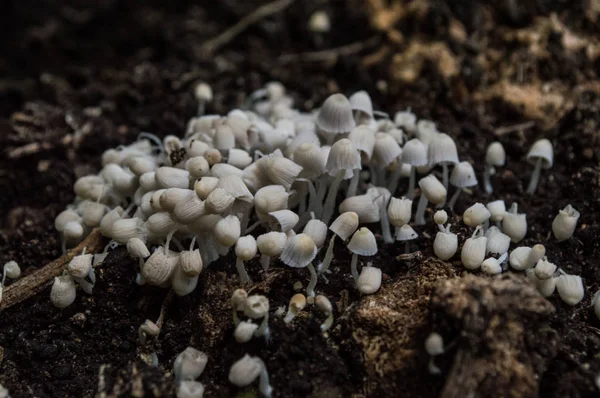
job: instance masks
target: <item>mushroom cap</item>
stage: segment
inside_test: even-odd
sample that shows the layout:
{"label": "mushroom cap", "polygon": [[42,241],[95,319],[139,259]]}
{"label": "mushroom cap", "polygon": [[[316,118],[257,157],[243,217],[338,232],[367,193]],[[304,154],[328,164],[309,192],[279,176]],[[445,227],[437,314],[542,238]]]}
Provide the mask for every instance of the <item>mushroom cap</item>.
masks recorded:
{"label": "mushroom cap", "polygon": [[229,372],[228,379],[230,382],[238,387],[244,387],[250,384],[259,377],[263,369],[262,363],[247,354],[242,358],[234,363]]}
{"label": "mushroom cap", "polygon": [[354,144],[356,148],[367,159],[365,160],[370,160],[373,155],[374,148],[376,140],[375,131],[371,128],[365,125],[360,125],[352,129],[347,138]]}
{"label": "mushroom cap", "polygon": [[308,143],[303,143],[298,146],[293,153],[293,160],[303,168],[303,169],[299,176],[309,178],[311,179],[319,176],[325,173],[326,169],[325,167],[327,159],[319,146],[313,143],[307,142]]}
{"label": "mushroom cap", "polygon": [[397,242],[398,241],[407,241],[416,239],[419,236],[409,224],[406,224],[404,225],[398,229],[396,237]]}
{"label": "mushroom cap", "polygon": [[416,122],[417,120],[416,115],[408,110],[402,111],[396,113],[394,118],[394,122],[396,126],[404,129],[411,133],[416,130]]}
{"label": "mushroom cap", "polygon": [[552,167],[553,163],[553,148],[551,142],[547,139],[541,139],[536,141],[530,149],[526,157],[528,162],[532,164],[536,163],[538,159],[542,159],[542,166],[544,169],[548,169]]}
{"label": "mushroom cap", "polygon": [[363,256],[374,256],[377,252],[377,245],[375,237],[373,233],[366,227],[363,227],[356,231],[353,235],[347,247],[352,253]]}
{"label": "mushroom cap", "polygon": [[315,244],[318,248],[323,246],[326,238],[328,227],[322,220],[312,219],[307,222],[302,232],[312,237]]}
{"label": "mushroom cap", "polygon": [[246,298],[243,309],[244,315],[248,317],[253,319],[257,319],[265,317],[268,313],[270,307],[268,298],[262,295],[251,295]]}
{"label": "mushroom cap", "polygon": [[347,239],[355,232],[358,227],[359,223],[359,217],[357,213],[353,212],[343,212],[333,221],[329,228],[333,232],[337,235],[343,240]]}
{"label": "mushroom cap", "polygon": [[334,94],[327,98],[320,109],[316,118],[316,123],[319,128],[327,134],[332,134],[347,133],[355,127],[355,121],[352,112],[352,106],[346,97],[342,94]]}
{"label": "mushroom cap", "polygon": [[364,113],[371,117],[373,116],[373,108],[371,99],[369,95],[366,91],[362,90],[355,93],[349,98],[349,102],[351,106],[351,109],[355,111],[359,111]]}
{"label": "mushroom cap", "polygon": [[261,254],[266,256],[271,257],[279,256],[282,252],[285,245],[287,241],[287,236],[285,233],[281,232],[272,231],[259,236],[258,235],[257,242],[257,246]]}
{"label": "mushroom cap", "polygon": [[469,162],[464,161],[459,163],[454,167],[450,177],[450,182],[454,187],[462,188],[469,187],[477,185],[477,179],[474,170],[472,166]]}
{"label": "mushroom cap", "polygon": [[448,134],[440,133],[435,135],[429,144],[428,149],[428,162],[432,165],[446,163],[455,164],[459,163],[456,145],[454,140]]}
{"label": "mushroom cap", "polygon": [[373,161],[380,166],[386,167],[401,156],[403,152],[402,148],[400,146],[394,137],[387,133],[378,133],[375,138],[375,143],[373,153]]}
{"label": "mushroom cap", "polygon": [[282,209],[284,210],[279,210],[268,213],[273,219],[276,226],[280,228],[282,232],[287,232],[291,230],[297,224],[299,220],[299,216],[294,212],[287,209]]}
{"label": "mushroom cap", "polygon": [[408,223],[412,216],[412,200],[408,199],[404,197],[400,198],[394,198],[392,197],[389,202],[388,211],[388,216],[390,223],[396,227],[400,227]]}
{"label": "mushroom cap", "polygon": [[330,149],[326,164],[326,169],[329,174],[333,176],[337,175],[340,170],[345,170],[344,179],[350,179],[354,174],[354,169],[362,169],[361,163],[360,154],[352,142],[349,139],[345,138],[334,143]]}
{"label": "mushroom cap", "polygon": [[287,265],[294,268],[304,268],[316,258],[317,248],[312,238],[306,234],[302,233],[288,238],[286,243],[280,256],[281,261]]}
{"label": "mushroom cap", "polygon": [[410,140],[404,145],[402,155],[402,162],[408,164],[412,166],[423,166],[428,164],[427,148],[421,140],[415,138]]}
{"label": "mushroom cap", "polygon": [[422,193],[431,203],[438,204],[444,203],[446,201],[447,191],[443,184],[432,174],[430,174],[425,177],[419,180],[418,184],[421,189]]}
{"label": "mushroom cap", "polygon": [[380,221],[380,210],[379,201],[375,200],[373,196],[367,193],[368,194],[359,195],[346,198],[339,204],[339,213],[353,212],[357,214],[359,218],[359,223],[371,223]]}
{"label": "mushroom cap", "polygon": [[367,266],[362,268],[361,272],[358,279],[356,283],[358,290],[363,294],[372,294],[378,291],[381,285],[382,277],[382,273],[381,269],[370,266]]}
{"label": "mushroom cap", "polygon": [[486,159],[485,157],[486,164],[493,166],[500,167],[505,165],[505,161],[506,157],[505,150],[502,144],[496,141],[491,143],[488,147],[486,153]]}

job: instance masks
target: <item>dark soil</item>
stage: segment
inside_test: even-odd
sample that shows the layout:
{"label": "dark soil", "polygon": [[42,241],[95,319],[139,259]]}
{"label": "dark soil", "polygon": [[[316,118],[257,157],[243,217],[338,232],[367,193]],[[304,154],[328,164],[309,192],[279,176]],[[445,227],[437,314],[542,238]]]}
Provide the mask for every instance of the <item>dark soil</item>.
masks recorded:
{"label": "dark soil", "polygon": [[[296,1],[290,8],[255,25],[210,56],[202,52],[202,45],[257,8],[261,1],[151,1],[138,2],[8,1],[0,17],[0,149],[0,264],[16,259],[26,276],[60,255],[60,239],[54,229],[54,218],[74,197],[72,186],[77,177],[99,170],[102,151],[131,141],[143,130],[159,135],[181,134],[196,108],[192,87],[199,79],[210,83],[216,96],[207,111],[222,114],[244,102],[245,95],[272,80],[280,80],[295,97],[300,108],[308,109],[336,90],[349,94],[360,88],[370,92],[378,109],[392,112],[410,107],[419,117],[430,118],[458,141],[460,159],[472,161],[481,175],[486,145],[499,139],[507,150],[507,164],[492,180],[496,192],[490,196],[478,189],[458,200],[457,215],[473,202],[502,198],[526,213],[530,230],[522,245],[545,244],[549,258],[564,270],[582,276],[587,293],[582,303],[570,308],[555,295],[549,299],[556,309],[549,323],[556,334],[545,372],[538,375],[540,397],[598,396],[594,379],[600,372],[600,325],[588,303],[600,286],[600,84],[597,73],[600,68],[600,17],[588,1],[524,1],[510,8],[511,2],[499,2],[418,0],[387,9],[383,1]],[[305,310],[291,326],[272,314],[292,297],[294,281],[307,282],[307,272],[276,267],[265,276],[256,261],[248,266],[257,291],[268,295],[271,305],[271,341],[235,344],[228,300],[237,279],[231,255],[210,266],[192,295],[171,301],[160,337],[144,350],[137,347],[137,328],[146,319],[156,320],[167,291],[135,285],[135,266],[119,248],[97,269],[98,283],[92,296],[79,295],[74,304],[61,312],[50,305],[48,290],[0,314],[0,382],[16,397],[79,397],[117,390],[114,386],[141,372],[145,393],[159,395],[171,390],[170,370],[175,356],[189,344],[208,353],[210,361],[200,380],[206,385],[206,396],[234,396],[237,391],[227,381],[229,366],[246,352],[261,356],[268,366],[275,396],[343,397],[375,391],[388,396],[435,396],[441,394],[445,378],[428,375],[425,361],[398,375],[406,379],[376,389],[360,345],[352,345],[352,331],[335,327],[326,337],[317,331],[323,316],[317,311]],[[346,251],[339,244],[328,285],[321,281],[316,288],[336,302],[336,319],[360,298],[352,284]],[[544,172],[537,193],[532,198],[523,194],[533,167],[523,159],[530,145],[541,136],[552,140],[555,150],[554,167]],[[387,284],[407,278],[419,279],[419,262],[396,262],[404,246],[382,247],[372,262],[384,270]],[[574,238],[558,244],[549,228],[557,211],[570,203],[582,213]],[[305,27],[309,15],[316,9],[325,9],[331,17],[333,29],[320,48]],[[368,43],[358,52],[315,60],[305,53],[357,42]],[[142,351],[156,351],[160,368],[152,369],[140,363]],[[413,348],[420,347],[428,327],[424,324],[411,335]],[[424,258],[432,256],[431,239],[421,238],[418,244]],[[454,222],[461,241],[472,232]],[[99,387],[99,369],[105,363],[106,385]],[[451,265],[456,275],[465,271],[456,260]],[[498,129],[532,121],[528,128]],[[436,235],[433,224],[418,232]],[[536,336],[536,326],[529,324],[531,336]],[[585,44],[573,46],[573,36]]]}

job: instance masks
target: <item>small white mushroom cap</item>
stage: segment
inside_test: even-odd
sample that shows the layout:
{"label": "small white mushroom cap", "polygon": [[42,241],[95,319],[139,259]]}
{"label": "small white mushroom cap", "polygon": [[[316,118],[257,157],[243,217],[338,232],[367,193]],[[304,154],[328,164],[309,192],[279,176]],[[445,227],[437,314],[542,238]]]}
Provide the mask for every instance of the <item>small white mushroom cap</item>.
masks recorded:
{"label": "small white mushroom cap", "polygon": [[442,336],[437,333],[434,332],[430,333],[425,342],[425,349],[429,355],[434,356],[440,355],[444,353],[444,344]]}
{"label": "small white mushroom cap", "polygon": [[394,118],[394,122],[396,126],[401,128],[405,130],[410,133],[416,132],[416,123],[417,119],[415,114],[408,110],[406,111],[400,111],[395,114]]}
{"label": "small white mushroom cap", "polygon": [[212,89],[209,85],[203,82],[199,82],[195,87],[194,90],[194,94],[195,98],[199,101],[207,102],[211,102],[213,98],[213,94]]}
{"label": "small white mushroom cap", "polygon": [[288,238],[280,257],[281,261],[287,265],[294,268],[304,268],[316,258],[317,249],[313,240],[309,235],[303,233]]}
{"label": "small white mushroom cap", "polygon": [[402,154],[402,162],[410,165],[414,167],[424,166],[428,164],[427,148],[421,140],[414,138],[405,143]]}
{"label": "small white mushroom cap", "polygon": [[448,134],[440,133],[435,135],[428,145],[428,163],[431,165],[446,163],[447,164],[455,164],[459,163],[456,145],[453,139]]}
{"label": "small white mushroom cap", "polygon": [[486,207],[490,213],[490,221],[494,222],[498,222],[502,221],[506,212],[506,208],[504,200],[497,200],[492,202],[487,203]]}
{"label": "small white mushroom cap", "polygon": [[443,225],[447,222],[448,218],[448,215],[446,211],[442,210],[439,210],[434,213],[433,218],[435,224],[439,225]]}
{"label": "small white mushroom cap", "polygon": [[241,233],[241,229],[240,220],[236,216],[230,215],[218,221],[214,228],[213,232],[216,239],[220,244],[226,247],[232,246],[236,243],[239,238]]}
{"label": "small white mushroom cap", "polygon": [[73,257],[69,263],[67,267],[67,272],[74,277],[80,278],[84,278],[89,275],[90,271],[92,267],[93,254],[81,254]]}
{"label": "small white mushroom cap", "polygon": [[[5,276],[11,279],[18,279],[21,274],[21,270],[19,266],[16,261],[12,260],[7,262],[6,262],[3,267],[3,272]],[[0,284],[1,286],[1,281]]]}
{"label": "small white mushroom cap", "polygon": [[257,244],[255,238],[251,235],[245,235],[247,236],[240,237],[237,242],[235,248],[235,253],[237,257],[243,261],[248,261],[252,259],[256,256],[257,250]]}
{"label": "small white mushroom cap", "polygon": [[526,157],[528,162],[534,164],[536,163],[538,159],[542,159],[542,166],[544,169],[548,169],[552,167],[553,163],[553,148],[551,142],[547,139],[541,139],[536,141],[530,149]]}
{"label": "small white mushroom cap", "polygon": [[227,163],[233,166],[238,168],[243,169],[253,163],[253,160],[250,154],[246,150],[235,148],[231,148],[228,153]]}
{"label": "small white mushroom cap", "polygon": [[273,257],[277,257],[282,253],[288,238],[286,234],[282,232],[272,231],[258,236],[257,241],[257,246],[260,253],[266,256]]}
{"label": "small white mushroom cap", "polygon": [[[167,236],[170,232],[178,228],[178,224],[173,218],[170,213],[166,212],[159,212],[151,215],[147,220],[145,225],[149,233],[155,236],[159,237],[163,237]],[[118,224],[122,223],[126,220],[117,221],[113,227],[113,234],[115,234],[115,230]],[[143,221],[139,220],[138,223],[143,226]],[[132,236],[126,240],[128,240],[132,237],[138,237],[136,236]],[[115,236],[113,239],[117,240]]]}
{"label": "small white mushroom cap", "polygon": [[202,156],[196,156],[188,159],[185,163],[185,169],[190,173],[190,177],[194,179],[198,179],[204,176],[208,173],[210,169],[210,165],[209,165],[207,160]]}
{"label": "small white mushroom cap", "polygon": [[[239,177],[243,178],[244,171],[240,169],[229,164],[223,163],[216,163],[211,168],[211,176],[219,178],[224,177],[230,175],[235,175]],[[209,161],[208,155],[205,155]]]}
{"label": "small white mushroom cap", "polygon": [[445,261],[449,259],[454,256],[457,250],[458,246],[458,238],[456,234],[449,231],[449,227],[445,232],[437,232],[436,237],[434,241],[433,247],[435,255],[440,259]]}
{"label": "small white mushroom cap", "polygon": [[407,241],[416,239],[419,235],[414,230],[408,223],[397,229],[396,240],[399,241]]}
{"label": "small white mushroom cap", "polygon": [[481,265],[481,270],[485,273],[489,275],[494,275],[498,274],[502,272],[502,268],[500,263],[499,260],[493,257],[491,257],[484,260]]}
{"label": "small white mushroom cap", "polygon": [[399,199],[392,197],[390,200],[388,207],[388,217],[391,224],[396,227],[401,227],[409,222],[412,217],[412,200],[403,197]]}
{"label": "small white mushroom cap", "polygon": [[435,123],[429,120],[422,119],[417,122],[416,127],[416,131],[415,135],[422,141],[425,146],[428,146],[435,137],[439,132]]}
{"label": "small white mushroom cap", "polygon": [[527,260],[528,260],[530,253],[532,249],[529,247],[522,246],[524,247],[518,247],[512,250],[509,257],[509,263],[512,268],[519,271],[527,269],[530,267]]}
{"label": "small white mushroom cap", "polygon": [[63,234],[66,239],[72,240],[76,240],[81,239],[84,233],[83,225],[78,221],[71,221],[67,223],[66,224],[63,230]]}
{"label": "small white mushroom cap", "polygon": [[137,218],[125,219],[118,219],[113,223],[108,236],[120,244],[126,244],[129,239],[134,238],[140,238],[141,240],[145,240],[147,235],[147,226],[141,219]]}
{"label": "small white mushroom cap", "polygon": [[250,321],[241,321],[236,327],[234,333],[234,337],[237,343],[245,343],[251,340],[259,325],[256,324]]}
{"label": "small white mushroom cap", "polygon": [[123,209],[119,206],[109,211],[107,214],[105,214],[100,223],[100,232],[105,236],[111,236],[112,232],[112,228],[114,224],[117,220],[120,220],[123,214]]}
{"label": "small white mushroom cap", "polygon": [[480,267],[485,258],[486,253],[487,239],[485,236],[476,236],[468,238],[464,243],[461,252],[461,260],[466,269],[474,270]]}
{"label": "small white mushroom cap", "polygon": [[355,93],[349,98],[349,102],[353,111],[358,111],[362,112],[370,117],[374,116],[373,115],[373,108],[371,99],[369,95],[366,91],[362,90]]}
{"label": "small white mushroom cap", "polygon": [[332,95],[326,99],[319,111],[316,118],[316,123],[319,128],[327,134],[334,134],[347,133],[355,127],[355,121],[352,112],[352,106],[346,97],[342,94],[337,93]]}
{"label": "small white mushroom cap", "polygon": [[160,207],[154,209],[155,212],[164,211],[173,212],[176,206],[179,202],[184,201],[191,198],[194,193],[194,191],[188,189],[178,188],[163,189],[165,190],[156,191],[153,197],[158,196],[160,203]]}
{"label": "small white mushroom cap", "polygon": [[457,164],[453,169],[450,178],[450,183],[454,186],[460,188],[475,186],[477,185],[477,179],[474,170],[472,166],[469,162],[464,161]]}
{"label": "small white mushroom cap", "polygon": [[262,295],[251,295],[246,298],[243,309],[244,315],[250,318],[255,319],[259,319],[264,317],[268,315],[269,309],[269,302],[268,298]]}
{"label": "small white mushroom cap", "polygon": [[289,159],[283,157],[275,156],[272,157],[268,156],[260,159],[257,163],[259,168],[263,174],[272,184],[281,185],[288,191],[295,180],[299,175],[303,169],[300,165]]}
{"label": "small white mushroom cap", "polygon": [[186,380],[179,383],[177,387],[176,398],[203,398],[204,392],[204,387],[202,383],[194,380]]}
{"label": "small white mushroom cap", "polygon": [[94,202],[86,200],[87,201],[82,202],[81,212],[83,221],[88,227],[95,227],[99,225],[102,219],[106,212],[107,207],[103,203]]}
{"label": "small white mushroom cap", "polygon": [[363,256],[372,256],[376,254],[378,249],[376,240],[374,235],[367,227],[363,227],[356,231],[353,235],[350,241],[347,246],[352,253],[357,254]]}
{"label": "small white mushroom cap", "polygon": [[553,221],[552,226],[552,230],[554,235],[558,241],[563,241],[569,239],[573,234],[575,230],[578,221],[580,217],[580,213],[574,208],[569,204],[564,209],[560,210],[558,214]]}
{"label": "small white mushroom cap", "polygon": [[260,375],[263,370],[263,366],[261,361],[258,361],[247,354],[242,358],[234,363],[230,369],[228,379],[230,382],[238,387],[243,387],[247,386],[256,380]]}
{"label": "small white mushroom cap", "polygon": [[553,277],[557,270],[557,266],[549,261],[545,258],[538,260],[535,266],[534,271],[535,275],[538,279],[543,280]]}
{"label": "small white mushroom cap", "polygon": [[259,219],[265,219],[270,212],[286,209],[288,208],[288,202],[289,194],[282,185],[269,185],[259,189],[254,196],[254,201],[255,209]]}
{"label": "small white mushroom cap", "polygon": [[197,219],[207,213],[204,202],[193,192],[195,191],[188,190],[190,193],[180,200],[175,207],[172,213],[173,220],[184,225],[192,224]]}
{"label": "small white mushroom cap", "polygon": [[402,155],[403,151],[399,144],[397,143],[396,139],[389,134],[385,133],[378,133],[375,137],[375,142],[373,152],[373,157],[372,162],[382,167],[386,167],[396,160]]}
{"label": "small white mushroom cap", "polygon": [[315,244],[318,248],[322,247],[325,241],[327,234],[328,228],[326,224],[320,220],[312,219],[307,222],[302,232],[307,235],[311,236]]}
{"label": "small white mushroom cap", "polygon": [[207,213],[218,214],[222,214],[228,211],[233,205],[235,201],[235,197],[228,192],[224,189],[220,188],[215,188],[207,197],[204,203],[205,210]]}
{"label": "small white mushroom cap", "polygon": [[173,368],[177,380],[195,380],[202,374],[208,361],[208,356],[203,352],[192,347],[188,347],[176,357]]}
{"label": "small white mushroom cap", "polygon": [[293,229],[299,220],[299,216],[294,212],[287,209],[270,212],[269,213],[273,221],[270,223],[273,230],[279,230],[282,232],[287,232]]}
{"label": "small white mushroom cap", "polygon": [[233,292],[230,300],[233,310],[238,311],[243,311],[248,294],[244,289],[239,288],[239,289],[234,290],[234,292]]}
{"label": "small white mushroom cap", "polygon": [[193,277],[198,276],[201,272],[203,268],[203,262],[199,249],[189,251],[184,251],[180,252],[179,257],[179,265],[182,271],[185,275],[189,277]]}
{"label": "small white mushroom cap", "polygon": [[514,243],[517,243],[522,240],[525,236],[527,232],[527,225],[526,214],[522,213],[518,213],[518,207],[517,203],[513,203],[509,211],[505,213],[502,224],[502,229],[505,234],[511,237],[511,241]]}
{"label": "small white mushroom cap", "polygon": [[158,187],[163,188],[183,188],[187,189],[189,186],[189,181],[190,173],[186,170],[170,167],[164,166],[157,169],[155,173],[155,177]]}
{"label": "small white mushroom cap", "polygon": [[559,295],[563,301],[569,305],[573,306],[578,304],[583,299],[584,295],[584,287],[580,276],[572,275],[562,275],[557,278],[556,285]]}
{"label": "small white mushroom cap", "polygon": [[487,239],[486,249],[486,253],[491,253],[501,255],[507,252],[509,248],[511,241],[510,237],[502,232],[496,227],[492,226],[487,230],[485,235]]}
{"label": "small white mushroom cap", "polygon": [[254,197],[247,187],[243,180],[239,176],[235,175],[230,175],[219,178],[216,188],[220,188],[224,190],[236,199],[243,202],[252,203]]}
{"label": "small white mushroom cap", "polygon": [[372,158],[376,140],[375,133],[372,128],[364,125],[357,126],[349,133],[348,138],[355,146],[362,156],[364,160],[368,161]]}
{"label": "small white mushroom cap", "polygon": [[481,203],[476,203],[463,212],[463,222],[467,225],[471,227],[475,227],[484,223],[490,218],[491,214],[487,207]]}
{"label": "small white mushroom cap", "polygon": [[53,305],[58,308],[62,309],[67,307],[73,303],[76,297],[76,287],[74,282],[70,275],[62,275],[54,278],[54,282],[51,289],[50,295],[50,299]]}
{"label": "small white mushroom cap", "polygon": [[305,296],[301,293],[297,293],[290,299],[288,307],[288,311],[284,319],[284,323],[290,323],[297,314],[300,311],[306,307],[307,301]]}
{"label": "small white mushroom cap", "polygon": [[368,223],[372,223],[380,221],[380,209],[377,203],[370,194],[363,194],[365,195],[360,195],[349,197],[340,203],[339,208],[339,212],[342,213],[353,212],[358,215],[359,221],[360,224]]}
{"label": "small white mushroom cap", "polygon": [[557,280],[558,278],[553,277],[548,279],[542,280],[538,280],[537,287],[538,291],[545,297],[549,297],[553,294],[556,289]]}
{"label": "small white mushroom cap", "polygon": [[335,176],[341,171],[345,170],[344,179],[350,179],[354,174],[354,169],[362,169],[360,155],[357,149],[349,139],[343,138],[334,143],[330,149],[326,164],[326,170],[330,175]]}
{"label": "small white mushroom cap", "polygon": [[421,189],[422,193],[426,197],[428,201],[434,204],[441,204],[446,201],[447,191],[443,184],[432,174],[430,174],[425,177],[419,180],[418,184]]}
{"label": "small white mushroom cap", "polygon": [[152,172],[148,172],[141,175],[139,179],[139,183],[141,188],[148,192],[148,191],[152,191],[157,189],[157,184],[155,178],[155,173],[153,170]]}
{"label": "small white mushroom cap", "polygon": [[197,195],[200,199],[205,200],[214,189],[216,188],[220,178],[208,176],[205,176],[200,179],[196,181],[194,185],[194,189]]}
{"label": "small white mushroom cap", "polygon": [[179,257],[171,254],[166,254],[163,246],[160,246],[154,251],[142,267],[141,271],[141,275],[148,284],[159,286],[166,284],[174,273]]}
{"label": "small white mushroom cap", "polygon": [[502,144],[496,141],[491,143],[487,148],[485,161],[487,165],[492,166],[501,167],[505,165],[505,161],[506,157],[505,150]]}
{"label": "small white mushroom cap", "polygon": [[299,176],[309,178],[315,178],[325,173],[326,169],[325,167],[327,159],[319,146],[313,143],[303,143],[297,147],[293,154],[293,160],[303,168],[303,169]]}
{"label": "small white mushroom cap", "polygon": [[359,217],[357,213],[350,211],[341,213],[332,223],[329,228],[329,229],[343,240],[347,240],[357,229],[359,224]]}
{"label": "small white mushroom cap", "polygon": [[235,147],[235,136],[231,127],[226,124],[221,124],[216,127],[214,136],[213,140],[213,144],[215,148],[221,151],[226,151],[230,149]]}
{"label": "small white mushroom cap", "polygon": [[81,222],[82,220],[80,215],[74,210],[70,209],[66,209],[60,213],[55,219],[55,229],[60,232],[63,232],[65,227],[67,223],[72,222]]}
{"label": "small white mushroom cap", "polygon": [[381,269],[371,266],[367,266],[362,268],[358,279],[356,283],[357,285],[357,289],[363,294],[372,294],[378,291],[381,285],[382,277],[382,273]]}

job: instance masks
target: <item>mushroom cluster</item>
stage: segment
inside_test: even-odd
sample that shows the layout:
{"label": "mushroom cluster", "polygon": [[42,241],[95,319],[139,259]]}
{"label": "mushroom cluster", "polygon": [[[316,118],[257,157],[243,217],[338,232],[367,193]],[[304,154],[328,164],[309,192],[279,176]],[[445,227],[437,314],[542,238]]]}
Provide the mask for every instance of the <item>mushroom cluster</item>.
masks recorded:
{"label": "mushroom cluster", "polygon": [[[523,239],[528,231],[526,217],[514,203],[507,211],[503,200],[474,204],[463,213],[462,222],[474,231],[460,246],[457,234],[451,232],[446,211],[428,207],[453,209],[462,192],[477,188],[478,180],[472,163],[460,159],[455,141],[429,120],[420,120],[410,111],[400,111],[392,118],[374,110],[368,93],[361,91],[348,98],[341,93],[330,95],[316,113],[305,113],[293,108],[293,101],[280,83],[273,82],[249,96],[248,109],[234,109],[225,115],[204,115],[205,104],[213,98],[209,85],[200,84],[195,91],[200,113],[191,119],[181,137],[170,135],[162,139],[144,132],[132,144],[104,151],[100,173],[81,177],[74,183],[75,201],[54,220],[65,249],[81,242],[95,227],[111,241],[100,258],[83,253],[72,260],[64,274],[56,278],[50,295],[54,305],[62,309],[75,301],[77,285],[90,294],[95,281],[93,269],[109,249],[122,244],[139,265],[137,283],[171,288],[180,297],[195,291],[201,273],[215,261],[233,251],[240,287],[251,286],[257,263],[264,274],[274,265],[308,269],[310,279],[305,293],[292,296],[284,321],[288,325],[307,304],[314,304],[328,316],[321,329],[328,330],[333,321],[331,301],[318,293],[317,281],[333,271],[335,240],[341,241],[351,257],[349,273],[361,294],[372,294],[381,289],[382,270],[363,260],[378,253],[378,238],[366,224],[380,223],[384,244],[403,242],[408,253],[420,234],[413,227],[425,225],[431,214],[439,229],[432,247],[435,255],[446,262],[460,250],[460,259],[467,269],[493,275],[505,271],[508,262],[513,269],[524,272],[545,296],[553,293],[555,286],[563,300],[572,305],[581,301],[583,286],[579,277],[567,275],[547,260],[544,246],[509,248]],[[258,336],[269,337],[269,299],[260,295],[250,295],[238,288],[232,297],[236,341],[242,343]],[[246,356],[232,367],[229,380],[242,387],[260,376],[263,395],[271,394],[264,364],[260,359]],[[553,153],[551,142],[544,139],[535,143],[526,159],[535,165],[527,193],[533,194],[540,182],[541,170],[552,167]],[[559,242],[572,237],[580,214],[569,204],[556,218],[551,228]],[[494,168],[506,165],[503,145],[495,141],[487,149],[483,188],[491,194]],[[200,386],[189,381],[180,388],[201,390]],[[413,200],[420,195],[413,221]],[[324,254],[319,254],[328,239],[328,231],[332,232]]]}

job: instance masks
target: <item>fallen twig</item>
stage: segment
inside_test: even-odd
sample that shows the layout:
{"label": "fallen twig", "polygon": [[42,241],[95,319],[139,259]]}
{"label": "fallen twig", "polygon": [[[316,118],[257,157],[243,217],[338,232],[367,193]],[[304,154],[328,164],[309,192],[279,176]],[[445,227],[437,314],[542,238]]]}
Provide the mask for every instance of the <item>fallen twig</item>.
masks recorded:
{"label": "fallen twig", "polygon": [[13,283],[4,290],[3,298],[0,302],[0,311],[10,307],[23,301],[41,291],[52,281],[54,277],[59,276],[74,256],[80,254],[85,246],[88,253],[93,253],[102,248],[102,235],[97,227],[89,234],[87,238],[76,247],[33,273]]}
{"label": "fallen twig", "polygon": [[286,54],[279,57],[278,61],[283,64],[295,61],[308,62],[316,62],[334,60],[338,57],[352,55],[377,44],[380,39],[380,35],[377,35],[365,40],[334,48],[320,51],[299,53],[295,54]]}
{"label": "fallen twig", "polygon": [[262,19],[274,14],[280,12],[292,4],[296,0],[277,0],[260,7],[240,20],[240,21],[216,37],[205,43],[202,47],[203,51],[208,54],[212,53],[230,41],[249,27]]}
{"label": "fallen twig", "polygon": [[496,128],[494,131],[494,135],[500,136],[513,132],[527,129],[531,128],[535,126],[535,122],[533,121],[528,121],[530,122],[526,122],[514,125]]}

